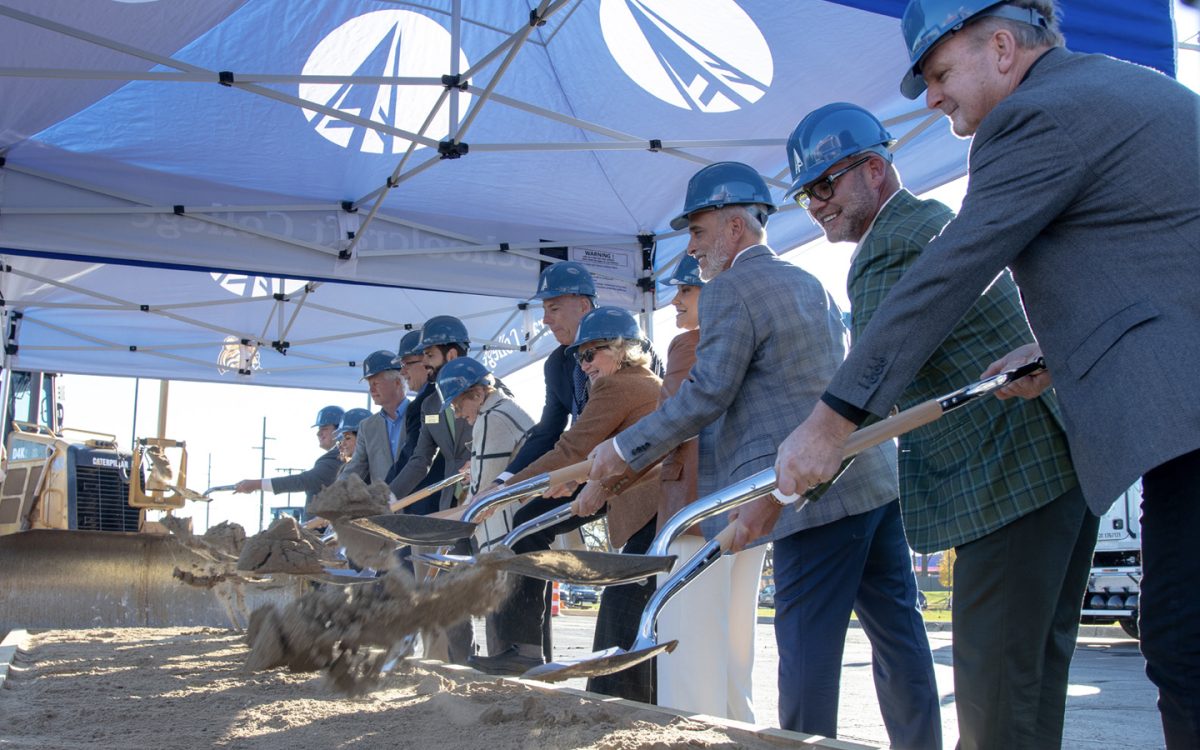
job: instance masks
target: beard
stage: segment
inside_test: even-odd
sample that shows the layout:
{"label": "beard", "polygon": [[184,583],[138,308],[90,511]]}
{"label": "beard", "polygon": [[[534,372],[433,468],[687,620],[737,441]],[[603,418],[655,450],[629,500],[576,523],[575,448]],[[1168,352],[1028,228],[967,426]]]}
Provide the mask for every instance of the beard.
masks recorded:
{"label": "beard", "polygon": [[701,280],[709,283],[725,270],[734,254],[733,243],[725,235],[716,238],[699,266]]}

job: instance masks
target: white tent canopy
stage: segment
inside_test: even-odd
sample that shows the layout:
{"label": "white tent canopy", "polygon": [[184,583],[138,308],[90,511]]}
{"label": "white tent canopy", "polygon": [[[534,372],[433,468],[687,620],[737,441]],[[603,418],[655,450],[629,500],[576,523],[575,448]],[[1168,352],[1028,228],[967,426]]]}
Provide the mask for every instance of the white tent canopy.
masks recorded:
{"label": "white tent canopy", "polygon": [[[747,162],[768,177],[778,197],[786,186],[784,139],[805,112],[835,99],[857,102],[879,114],[900,140],[896,160],[909,188],[922,192],[963,174],[966,149],[934,115],[898,95],[906,58],[898,27],[903,0],[740,2],[720,0],[546,0],[542,2],[209,0],[201,5],[185,0],[10,0],[0,6],[0,245],[8,358],[16,368],[356,390],[361,359],[373,349],[394,348],[402,332],[435,314],[458,314],[501,375],[523,365],[552,346],[526,302],[544,262],[571,256],[591,265],[601,281],[604,301],[647,313],[655,304],[653,280],[672,266],[685,238],[665,228],[679,209],[686,180],[700,165],[729,159]],[[1174,73],[1175,47],[1169,0],[1076,0],[1065,3],[1065,31],[1073,49],[1106,52]],[[794,248],[818,233],[802,211],[784,210],[770,221],[772,244]]]}

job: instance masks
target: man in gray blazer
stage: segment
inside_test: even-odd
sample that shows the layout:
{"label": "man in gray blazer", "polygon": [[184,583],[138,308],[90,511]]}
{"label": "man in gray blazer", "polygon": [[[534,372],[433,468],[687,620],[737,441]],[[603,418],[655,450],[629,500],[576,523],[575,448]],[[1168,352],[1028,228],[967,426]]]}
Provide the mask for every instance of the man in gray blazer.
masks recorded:
{"label": "man in gray blazer", "polygon": [[[435,389],[422,401],[422,423],[417,443],[408,460],[388,485],[398,498],[411,493],[428,473],[435,456],[441,453],[444,457],[444,477],[438,477],[439,481],[456,473],[471,460],[471,426],[463,419],[455,418],[448,404],[444,406]],[[442,365],[469,352],[469,336],[462,322],[451,316],[437,316],[424,323],[420,345],[423,350],[430,381],[435,381]],[[438,510],[446,510],[455,504],[456,487],[448,487],[441,492]]]}
{"label": "man in gray blazer", "polygon": [[248,493],[262,490],[276,494],[296,492],[305,492],[306,505],[323,489],[335,481],[342,466],[338,447],[336,443],[335,433],[344,413],[341,407],[330,405],[319,410],[315,423],[318,444],[324,452],[316,461],[312,468],[300,473],[272,478],[244,479],[237,483],[234,493]]}
{"label": "man in gray blazer", "polygon": [[[914,98],[928,85],[927,104],[946,113],[957,136],[973,137],[969,163],[970,182],[960,214],[928,246],[886,299],[811,413],[780,448],[777,466],[785,492],[820,482],[835,470],[846,437],[867,414],[885,415],[921,365],[1005,265],[1011,269],[1060,400],[1074,466],[1091,510],[1101,514],[1136,478],[1143,476],[1143,574],[1139,625],[1148,674],[1160,691],[1159,706],[1168,747],[1200,747],[1200,605],[1194,591],[1200,568],[1194,545],[1200,529],[1200,401],[1195,394],[1200,341],[1200,97],[1160,73],[1098,55],[1082,55],[1065,50],[1051,1],[993,4],[984,0],[911,0],[901,23],[912,61],[901,90]],[[1029,346],[995,362],[988,372],[1008,368],[1040,352]],[[1049,376],[1003,393],[1030,397],[1049,385]]]}
{"label": "man in gray blazer", "polygon": [[381,409],[359,423],[355,453],[342,469],[342,475],[357,474],[368,484],[384,481],[404,446],[404,418],[407,405],[406,386],[400,372],[400,365],[393,363],[395,354],[386,350],[379,350],[369,355],[363,362],[363,380],[367,381],[373,402]]}
{"label": "man in gray blazer", "polygon": [[[593,451],[592,480],[603,480],[627,469],[643,470],[686,439],[700,434],[700,491],[709,492],[771,467],[777,443],[819,396],[844,355],[841,313],[820,283],[807,272],[778,258],[767,245],[763,222],[774,209],[766,182],[748,165],[723,161],[700,170],[689,183],[683,213],[671,225],[692,233],[687,252],[697,259],[706,286],[698,307],[701,333],[691,377],[654,412]],[[877,695],[892,745],[903,748],[941,748],[941,724],[930,650],[916,602],[917,590],[899,510],[894,452],[877,447],[863,453],[823,498],[799,511],[768,498],[732,512],[738,530],[732,550],[774,540],[780,727],[836,737],[839,678],[843,645],[851,611],[856,611],[873,646]],[[706,524],[707,537],[717,531]]]}

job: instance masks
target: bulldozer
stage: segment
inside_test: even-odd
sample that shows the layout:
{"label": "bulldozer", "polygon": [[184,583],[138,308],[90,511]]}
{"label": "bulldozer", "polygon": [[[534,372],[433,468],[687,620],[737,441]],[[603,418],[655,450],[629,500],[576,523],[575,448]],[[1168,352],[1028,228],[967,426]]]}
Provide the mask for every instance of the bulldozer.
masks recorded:
{"label": "bulldozer", "polygon": [[[56,373],[9,372],[0,494],[0,634],[14,628],[153,627],[196,625],[228,626],[227,613],[207,591],[182,586],[172,575],[177,568],[185,570],[204,562],[156,522],[147,519],[147,511],[171,512],[203,497],[186,489],[186,443],[161,437],[137,439],[132,451],[122,452],[114,435],[61,427],[63,410],[57,399]],[[160,399],[160,433],[165,424],[165,384]]]}

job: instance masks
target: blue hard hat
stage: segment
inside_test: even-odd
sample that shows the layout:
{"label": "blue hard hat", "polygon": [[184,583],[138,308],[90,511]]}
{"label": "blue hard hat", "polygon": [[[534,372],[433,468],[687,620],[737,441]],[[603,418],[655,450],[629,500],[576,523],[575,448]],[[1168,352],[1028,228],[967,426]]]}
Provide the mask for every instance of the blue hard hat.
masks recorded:
{"label": "blue hard hat", "polygon": [[367,409],[363,408],[353,408],[345,412],[334,436],[340,437],[347,433],[357,433],[358,425],[365,419],[370,416],[371,412]]}
{"label": "blue hard hat", "polygon": [[628,340],[641,341],[643,337],[636,318],[630,313],[622,308],[611,306],[604,306],[589,311],[580,321],[575,341],[566,350],[566,356],[573,356],[580,346],[589,342],[622,338]]}
{"label": "blue hard hat", "polygon": [[403,358],[405,357],[423,354],[423,348],[421,345],[422,333],[422,329],[417,329],[408,332],[401,338],[396,356],[392,363],[399,365],[403,364]]}
{"label": "blue hard hat", "polygon": [[387,370],[398,370],[399,368],[394,362],[396,355],[390,351],[386,350],[378,350],[368,355],[362,364],[363,374],[360,380],[364,380]]}
{"label": "blue hard hat", "polygon": [[317,427],[328,425],[338,426],[343,418],[344,410],[340,407],[333,405],[321,408],[318,412],[315,422],[312,426]]}
{"label": "blue hard hat", "polygon": [[684,253],[671,276],[667,280],[667,284],[678,286],[690,285],[693,286],[702,286],[706,283],[701,279],[698,261],[690,255]]}
{"label": "blue hard hat", "polygon": [[448,406],[453,400],[471,387],[484,381],[491,374],[486,366],[477,360],[467,357],[459,357],[445,364],[438,373],[436,387],[443,404]]}
{"label": "blue hard hat", "polygon": [[869,151],[877,153],[890,162],[892,158],[889,148],[896,140],[873,114],[854,104],[840,102],[823,106],[811,112],[802,119],[788,138],[787,153],[792,185],[785,194],[785,199],[790,199],[806,185],[816,180],[835,163],[849,156]]}
{"label": "blue hard hat", "polygon": [[581,263],[574,261],[562,261],[549,266],[540,274],[537,291],[533,298],[544,300],[567,295],[577,295],[595,298],[596,294],[595,283],[588,269]]}
{"label": "blue hard hat", "polygon": [[469,350],[470,338],[465,325],[459,318],[443,315],[431,318],[425,323],[422,329],[419,347],[421,351],[431,346],[458,344]]}
{"label": "blue hard hat", "polygon": [[916,99],[927,87],[919,68],[923,58],[942,40],[951,33],[959,30],[970,20],[985,17],[998,17],[1025,23],[1043,28],[1050,28],[1049,20],[1034,8],[1019,8],[1004,2],[997,3],[993,0],[910,0],[902,16],[902,32],[910,60],[910,66],[900,84],[900,92],[909,99]]}
{"label": "blue hard hat", "polygon": [[737,162],[718,162],[702,168],[690,179],[687,187],[683,211],[669,223],[672,229],[679,230],[687,228],[689,216],[698,210],[721,208],[725,206],[755,204],[761,205],[760,221],[765,224],[768,216],[776,211],[768,186],[759,173],[748,165]]}

